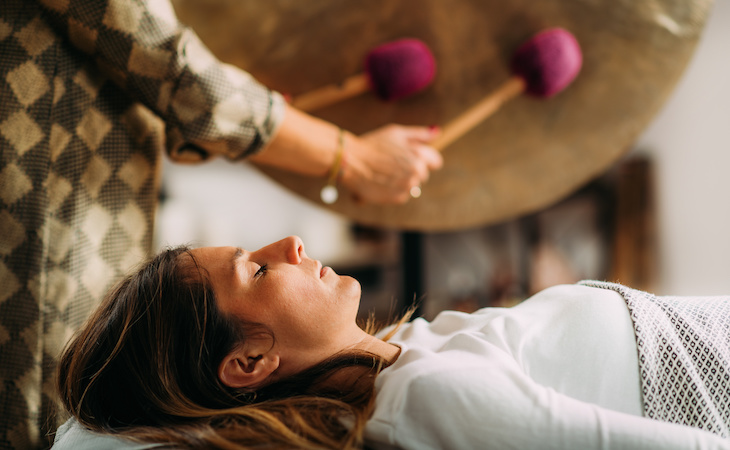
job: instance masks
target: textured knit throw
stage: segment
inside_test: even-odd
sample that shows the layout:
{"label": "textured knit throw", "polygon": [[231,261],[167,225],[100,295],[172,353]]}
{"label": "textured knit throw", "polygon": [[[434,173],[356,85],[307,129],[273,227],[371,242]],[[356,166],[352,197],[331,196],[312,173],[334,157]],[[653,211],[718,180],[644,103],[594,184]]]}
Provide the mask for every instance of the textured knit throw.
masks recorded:
{"label": "textured knit throw", "polygon": [[618,284],[583,280],[584,285],[614,290],[623,296],[628,306],[634,326],[637,344],[642,386],[644,415],[649,418],[696,427],[715,433],[725,438],[730,437],[730,296],[706,297],[657,296]]}

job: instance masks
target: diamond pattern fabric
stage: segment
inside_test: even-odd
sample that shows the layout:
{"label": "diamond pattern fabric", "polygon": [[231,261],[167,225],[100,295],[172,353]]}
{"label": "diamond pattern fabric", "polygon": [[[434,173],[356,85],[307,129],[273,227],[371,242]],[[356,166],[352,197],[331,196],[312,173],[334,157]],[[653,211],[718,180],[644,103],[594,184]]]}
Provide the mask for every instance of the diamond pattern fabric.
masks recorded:
{"label": "diamond pattern fabric", "polygon": [[[160,152],[165,151],[173,159],[194,163],[219,155],[235,162],[257,151],[268,141],[283,117],[284,103],[281,96],[266,89],[241,70],[218,62],[191,32],[177,22],[168,0],[1,0],[0,5],[0,221],[0,448],[46,448],[59,421],[56,411],[53,375],[58,354],[74,330],[79,327],[114,282],[149,252],[156,204]],[[237,109],[229,99],[241,100]]]}
{"label": "diamond pattern fabric", "polygon": [[626,300],[634,326],[638,350],[643,399],[644,415],[649,418],[696,427],[715,433],[726,439],[730,438],[730,296],[715,297],[657,296],[613,283],[586,281],[581,284],[618,291]]}

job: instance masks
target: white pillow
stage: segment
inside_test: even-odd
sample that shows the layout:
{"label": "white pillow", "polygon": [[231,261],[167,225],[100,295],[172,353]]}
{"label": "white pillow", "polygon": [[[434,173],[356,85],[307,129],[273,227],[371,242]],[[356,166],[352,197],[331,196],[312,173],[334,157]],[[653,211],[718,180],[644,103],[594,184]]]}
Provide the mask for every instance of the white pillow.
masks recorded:
{"label": "white pillow", "polygon": [[71,418],[58,428],[52,448],[52,450],[140,450],[153,448],[161,446],[163,444],[143,444],[127,439],[108,434],[93,432],[83,427],[75,418]]}

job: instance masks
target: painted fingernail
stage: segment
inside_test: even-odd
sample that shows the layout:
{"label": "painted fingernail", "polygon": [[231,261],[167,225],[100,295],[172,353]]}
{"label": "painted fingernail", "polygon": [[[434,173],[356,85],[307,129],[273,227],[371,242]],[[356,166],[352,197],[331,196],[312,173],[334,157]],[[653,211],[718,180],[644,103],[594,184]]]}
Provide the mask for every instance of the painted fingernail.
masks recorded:
{"label": "painted fingernail", "polygon": [[431,125],[427,128],[429,128],[429,132],[430,131],[433,133],[440,131],[440,127],[437,125]]}
{"label": "painted fingernail", "polygon": [[293,99],[293,97],[291,94],[287,93],[282,93],[282,95],[284,99],[287,103],[291,103]]}

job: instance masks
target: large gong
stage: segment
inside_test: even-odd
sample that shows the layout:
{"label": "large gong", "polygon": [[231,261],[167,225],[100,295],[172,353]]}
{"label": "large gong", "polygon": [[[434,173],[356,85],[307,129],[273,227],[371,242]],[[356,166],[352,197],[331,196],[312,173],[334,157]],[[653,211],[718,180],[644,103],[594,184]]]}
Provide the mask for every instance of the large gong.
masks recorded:
{"label": "large gong", "polygon": [[607,169],[623,155],[666,100],[692,54],[713,1],[707,0],[316,0],[180,0],[175,3],[180,19],[192,26],[218,57],[246,70],[272,89],[295,95],[342,80],[361,71],[365,53],[383,43],[405,37],[419,38],[429,46],[437,62],[437,75],[431,87],[409,98],[385,104],[371,92],[312,113],[358,134],[388,123],[442,125],[491,92],[509,77],[509,60],[518,45],[543,28],[562,27],[574,33],[583,51],[583,68],[573,84],[549,101],[523,96],[506,103],[498,112],[444,151],[445,165],[422,187],[422,196],[401,206],[360,205],[344,195],[333,205],[325,206],[318,198],[323,181],[262,167],[264,172],[289,189],[362,224],[425,231],[452,230],[498,222],[540,209],[564,197]]}

